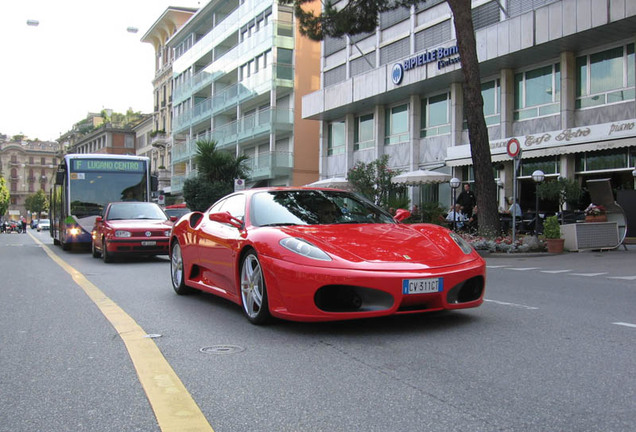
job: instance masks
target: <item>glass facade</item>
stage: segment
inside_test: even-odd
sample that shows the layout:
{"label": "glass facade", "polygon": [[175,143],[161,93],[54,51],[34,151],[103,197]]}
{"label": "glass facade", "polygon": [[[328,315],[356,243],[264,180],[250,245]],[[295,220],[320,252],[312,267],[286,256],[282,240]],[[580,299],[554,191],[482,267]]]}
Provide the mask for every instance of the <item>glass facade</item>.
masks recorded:
{"label": "glass facade", "polygon": [[515,101],[514,120],[522,120],[556,114],[560,111],[560,64],[555,64],[524,72],[515,75]]}
{"label": "glass facade", "polygon": [[387,109],[385,117],[385,144],[388,145],[408,142],[409,138],[408,105],[404,104]]}
{"label": "glass facade", "polygon": [[354,151],[361,150],[367,148],[371,148],[375,146],[374,133],[375,124],[374,123],[374,114],[367,114],[355,118],[354,133]]}

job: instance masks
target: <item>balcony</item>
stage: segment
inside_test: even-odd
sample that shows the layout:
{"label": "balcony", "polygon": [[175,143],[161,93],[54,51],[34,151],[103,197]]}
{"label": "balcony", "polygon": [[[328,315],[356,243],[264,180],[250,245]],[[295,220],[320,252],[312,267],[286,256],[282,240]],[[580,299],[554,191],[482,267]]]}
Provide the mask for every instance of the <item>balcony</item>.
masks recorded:
{"label": "balcony", "polygon": [[293,153],[289,152],[266,152],[258,154],[255,158],[251,158],[246,161],[246,166],[249,170],[249,176],[250,180],[257,181],[271,179],[278,177],[290,176],[293,168]]}
{"label": "balcony", "polygon": [[217,143],[220,148],[226,147],[232,145],[244,143],[266,136],[272,132],[293,131],[293,110],[289,109],[275,108],[267,108],[216,128],[212,132],[212,137]]}
{"label": "balcony", "polygon": [[171,137],[164,132],[154,132],[156,133],[153,137],[151,133],[151,138],[150,142],[153,147],[158,148],[164,148],[168,146]]}

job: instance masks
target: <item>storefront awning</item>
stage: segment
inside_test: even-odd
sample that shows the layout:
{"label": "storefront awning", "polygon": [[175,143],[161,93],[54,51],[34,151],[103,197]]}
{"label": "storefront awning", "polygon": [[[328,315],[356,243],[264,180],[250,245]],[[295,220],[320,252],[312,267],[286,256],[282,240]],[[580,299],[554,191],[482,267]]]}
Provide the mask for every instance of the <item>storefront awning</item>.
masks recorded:
{"label": "storefront awning", "polygon": [[[526,159],[603,150],[636,146],[636,119],[620,122],[569,129],[519,137],[514,137],[521,143],[522,151],[522,158]],[[470,152],[470,145],[449,147],[446,162],[447,166],[464,166],[473,164]],[[490,142],[492,162],[499,162],[512,160],[507,153],[506,146],[509,139]]]}

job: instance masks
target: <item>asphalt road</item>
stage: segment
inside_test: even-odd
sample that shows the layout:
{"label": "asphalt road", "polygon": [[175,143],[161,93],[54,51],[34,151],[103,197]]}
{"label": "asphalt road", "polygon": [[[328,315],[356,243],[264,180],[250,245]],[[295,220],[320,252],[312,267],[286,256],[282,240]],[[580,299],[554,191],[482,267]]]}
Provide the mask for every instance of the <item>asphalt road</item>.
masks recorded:
{"label": "asphalt road", "polygon": [[142,374],[114,325],[71,276],[45,253],[46,246],[114,302],[149,335],[215,431],[636,431],[636,249],[530,257],[520,256],[488,257],[487,301],[480,308],[452,313],[406,316],[372,320],[314,324],[279,322],[259,328],[248,323],[238,306],[206,294],[178,297],[171,289],[168,258],[130,259],[109,265],[92,258],[88,251],[65,252],[52,244],[47,232],[0,236],[0,431],[160,431],[157,418],[162,410],[140,384]]}

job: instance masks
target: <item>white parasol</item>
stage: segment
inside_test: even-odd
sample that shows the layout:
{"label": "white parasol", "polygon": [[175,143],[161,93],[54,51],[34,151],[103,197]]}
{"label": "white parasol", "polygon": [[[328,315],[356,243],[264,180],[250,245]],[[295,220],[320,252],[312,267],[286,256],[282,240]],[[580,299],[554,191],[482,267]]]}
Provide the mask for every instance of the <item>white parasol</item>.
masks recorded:
{"label": "white parasol", "polygon": [[416,185],[448,182],[452,177],[451,175],[439,172],[427,170],[415,170],[395,176],[392,180],[393,183],[399,183],[407,185]]}

